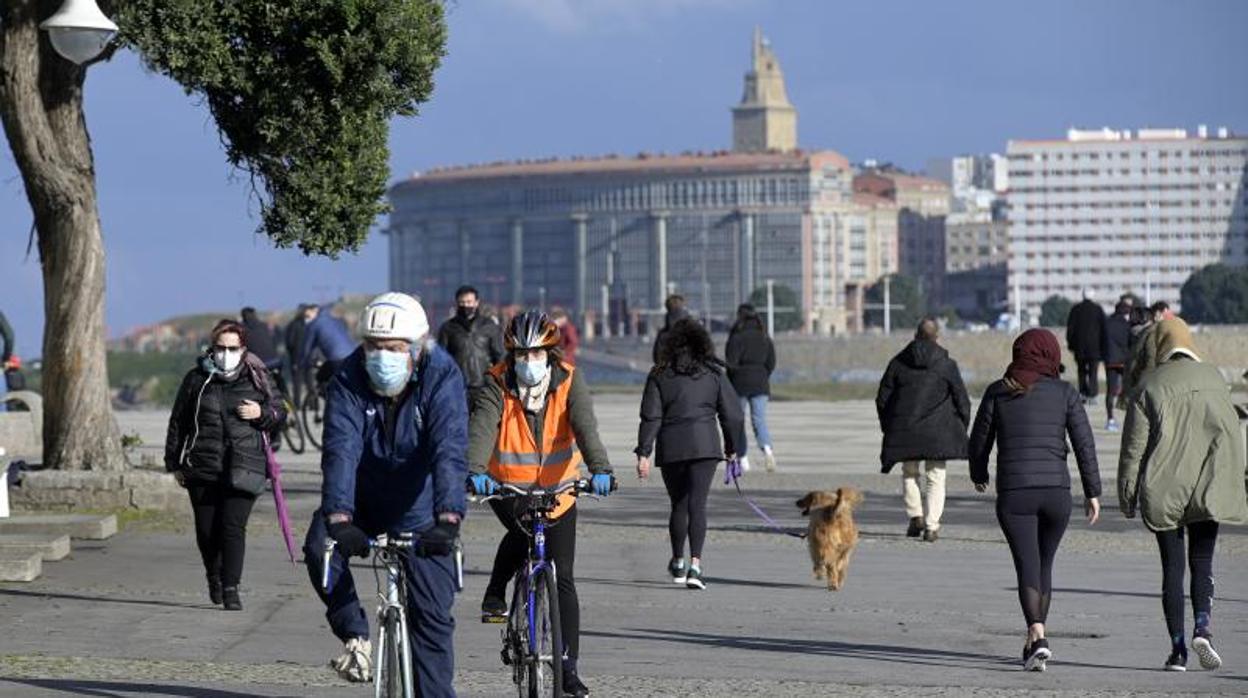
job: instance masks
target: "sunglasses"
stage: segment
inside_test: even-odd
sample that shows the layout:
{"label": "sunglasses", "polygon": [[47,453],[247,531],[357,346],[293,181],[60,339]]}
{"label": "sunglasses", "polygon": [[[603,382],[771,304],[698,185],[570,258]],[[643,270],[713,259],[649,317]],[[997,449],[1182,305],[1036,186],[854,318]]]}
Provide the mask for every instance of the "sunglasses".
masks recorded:
{"label": "sunglasses", "polygon": [[216,352],[220,352],[239,353],[243,351],[243,346],[226,346],[218,344],[212,345],[212,350]]}

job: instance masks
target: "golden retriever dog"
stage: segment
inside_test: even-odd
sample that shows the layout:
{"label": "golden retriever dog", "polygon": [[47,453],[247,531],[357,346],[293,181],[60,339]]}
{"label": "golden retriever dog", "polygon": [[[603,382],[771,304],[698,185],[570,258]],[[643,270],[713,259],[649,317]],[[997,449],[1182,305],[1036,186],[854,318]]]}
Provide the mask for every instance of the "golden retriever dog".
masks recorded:
{"label": "golden retriever dog", "polygon": [[843,587],[851,555],[858,541],[858,531],[852,517],[853,508],[862,502],[863,494],[853,487],[840,487],[835,492],[823,491],[812,491],[796,502],[796,506],[809,518],[807,541],[815,578],[826,579],[829,590],[836,591]]}

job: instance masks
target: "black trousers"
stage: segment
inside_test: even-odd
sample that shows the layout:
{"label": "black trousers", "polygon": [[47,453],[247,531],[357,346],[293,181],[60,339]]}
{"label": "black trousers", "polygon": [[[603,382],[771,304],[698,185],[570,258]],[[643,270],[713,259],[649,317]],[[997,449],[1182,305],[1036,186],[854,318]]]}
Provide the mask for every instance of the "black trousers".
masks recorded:
{"label": "black trousers", "polygon": [[1059,545],[1068,524],[1072,508],[1072,499],[1069,489],[1057,487],[1006,490],[999,493],[996,504],[997,518],[1009,545],[1016,571],[1019,600],[1027,625],[1046,622],[1051,600],[1052,586],[1052,566]]}
{"label": "black trousers", "polygon": [[[546,557],[555,563],[562,637],[568,656],[574,659],[579,656],[579,628],[580,624],[579,601],[575,584],[574,571],[577,509],[574,505],[569,511],[555,521],[548,524],[546,530]],[[518,520],[520,499],[502,501],[496,500],[489,502],[496,515],[507,531],[499,544],[485,597],[506,599],[507,584],[524,565],[529,550],[529,536]]]}
{"label": "black trousers", "polygon": [[1098,374],[1099,364],[1099,360],[1091,360],[1077,359],[1078,371],[1079,391],[1085,398],[1095,398],[1099,392],[1099,378]]}
{"label": "black trousers", "polygon": [[256,499],[255,495],[234,489],[227,484],[211,482],[187,482],[187,488],[193,510],[197,543],[207,576],[211,578],[220,578],[223,587],[235,587],[239,585],[244,561],[246,525]]}
{"label": "black trousers", "polygon": [[669,534],[673,558],[683,558],[686,538],[689,542],[691,557],[701,558],[707,530],[706,503],[719,460],[712,458],[676,462],[664,464],[660,467],[663,481],[668,493],[671,506],[669,521]]}
{"label": "black trousers", "polygon": [[[1184,623],[1184,566],[1189,567],[1191,575],[1190,590],[1191,603],[1198,627],[1208,625],[1214,593],[1214,582],[1212,566],[1219,525],[1215,520],[1191,524],[1174,530],[1156,532],[1163,569],[1163,581],[1162,600],[1168,631],[1173,642],[1182,642]],[[1185,537],[1188,544],[1185,556],[1184,545]]]}

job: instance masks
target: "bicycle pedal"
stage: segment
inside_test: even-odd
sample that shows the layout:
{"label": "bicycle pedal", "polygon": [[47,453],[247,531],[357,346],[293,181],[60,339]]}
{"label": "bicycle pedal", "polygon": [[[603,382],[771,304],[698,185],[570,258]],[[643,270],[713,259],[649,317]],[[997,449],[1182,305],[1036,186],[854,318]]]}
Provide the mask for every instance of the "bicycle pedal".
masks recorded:
{"label": "bicycle pedal", "polygon": [[504,614],[482,614],[481,621],[484,624],[501,624],[506,623],[508,617]]}
{"label": "bicycle pedal", "polygon": [[502,662],[505,666],[510,666],[512,663],[510,653],[506,648],[500,651]]}

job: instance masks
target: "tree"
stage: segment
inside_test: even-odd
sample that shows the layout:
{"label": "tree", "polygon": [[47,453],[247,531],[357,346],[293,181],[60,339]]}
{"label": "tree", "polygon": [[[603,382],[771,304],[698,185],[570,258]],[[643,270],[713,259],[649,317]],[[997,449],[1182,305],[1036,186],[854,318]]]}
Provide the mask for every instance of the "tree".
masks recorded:
{"label": "tree", "polygon": [[[891,311],[890,322],[892,328],[915,328],[925,315],[926,302],[915,277],[893,274],[891,278],[889,291],[890,305],[897,306]],[[867,288],[864,295],[866,303],[880,305],[884,304],[884,281],[881,281]],[[864,326],[883,327],[883,308],[870,308],[863,311]]]}
{"label": "tree", "polygon": [[1062,327],[1066,325],[1071,310],[1073,306],[1073,302],[1065,297],[1057,295],[1052,295],[1041,304],[1040,325],[1044,327]]}
{"label": "tree", "polygon": [[[774,327],[777,332],[797,330],[801,329],[803,325],[800,300],[794,290],[787,286],[780,284],[773,284],[773,304],[777,308]],[[759,312],[765,327],[767,322],[767,289],[765,285],[755,289],[748,300]]]}
{"label": "tree", "polygon": [[[122,35],[99,60],[107,60],[119,46],[136,49],[148,67],[172,78],[207,105],[217,124],[228,161],[249,175],[260,204],[260,230],[280,246],[296,246],[306,253],[332,256],[360,247],[375,216],[384,211],[382,198],[388,173],[387,124],[392,115],[413,115],[432,92],[432,75],[444,54],[445,27],[440,0],[237,0],[226,3],[117,0],[100,4],[122,26]],[[105,263],[95,189],[93,158],[83,109],[83,86],[90,64],[79,67],[58,56],[37,24],[55,11],[61,0],[5,0],[0,3],[0,116],[33,212],[45,289],[44,376],[44,461],[52,468],[120,469],[126,466],[109,400],[103,324]]]}
{"label": "tree", "polygon": [[1193,273],[1181,288],[1180,297],[1183,315],[1189,322],[1212,324],[1235,324],[1248,323],[1248,267],[1214,264],[1202,268]]}

